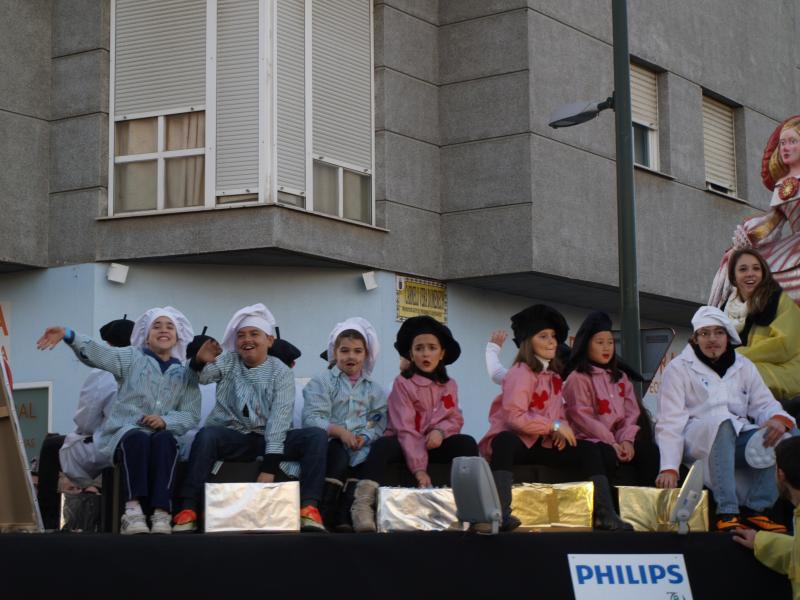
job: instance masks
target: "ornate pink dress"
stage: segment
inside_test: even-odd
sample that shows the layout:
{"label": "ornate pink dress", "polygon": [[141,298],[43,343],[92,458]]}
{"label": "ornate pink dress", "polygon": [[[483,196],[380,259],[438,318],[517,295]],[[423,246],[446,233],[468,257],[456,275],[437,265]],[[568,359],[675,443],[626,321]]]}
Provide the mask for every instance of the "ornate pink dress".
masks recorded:
{"label": "ornate pink dress", "polygon": [[[735,231],[732,248],[727,251],[713,282],[709,303],[714,306],[721,306],[728,298],[732,289],[727,279],[728,260],[734,250],[745,247],[751,247],[759,251],[769,266],[775,279],[785,291],[796,303],[800,304],[800,185],[795,186],[795,192],[784,200],[780,196],[780,191],[788,177],[775,186],[770,204],[770,210],[767,214],[746,219]],[[788,222],[789,230],[783,235],[784,225]]]}

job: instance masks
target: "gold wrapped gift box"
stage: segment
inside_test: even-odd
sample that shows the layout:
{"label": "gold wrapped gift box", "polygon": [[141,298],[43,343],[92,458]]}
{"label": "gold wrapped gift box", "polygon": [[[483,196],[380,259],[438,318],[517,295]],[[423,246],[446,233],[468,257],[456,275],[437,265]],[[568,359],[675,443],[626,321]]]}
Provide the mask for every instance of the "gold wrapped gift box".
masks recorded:
{"label": "gold wrapped gift box", "polygon": [[512,513],[522,521],[521,527],[538,528],[554,527],[577,528],[592,528],[594,486],[591,482],[578,482],[574,483],[551,484],[539,483],[525,483],[512,487]]}
{"label": "gold wrapped gift box", "polygon": [[[664,489],[648,487],[618,486],[620,514],[622,519],[632,524],[636,531],[662,532],[671,531],[677,531],[677,525],[668,523],[670,514],[679,494],[680,489]],[[700,501],[689,521],[689,527],[691,532],[707,532],[709,528],[708,492],[704,490]]]}

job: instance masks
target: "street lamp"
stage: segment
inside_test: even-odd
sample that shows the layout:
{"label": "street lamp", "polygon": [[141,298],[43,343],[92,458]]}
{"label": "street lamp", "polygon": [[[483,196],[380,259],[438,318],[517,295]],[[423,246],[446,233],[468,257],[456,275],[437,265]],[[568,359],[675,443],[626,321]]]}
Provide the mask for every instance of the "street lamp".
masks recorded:
{"label": "street lamp", "polygon": [[613,96],[601,102],[593,101],[582,101],[563,106],[555,110],[551,115],[551,120],[548,125],[555,129],[577,125],[593,119],[604,109],[613,108]]}
{"label": "street lamp", "polygon": [[615,110],[615,126],[618,226],[620,306],[622,337],[622,355],[628,365],[641,373],[640,319],[636,251],[635,206],[630,84],[630,64],[627,23],[627,0],[612,0],[614,91],[613,96],[602,102],[578,102],[559,108],[552,114],[549,126],[555,128],[574,126],[595,118],[600,111],[610,108]]}

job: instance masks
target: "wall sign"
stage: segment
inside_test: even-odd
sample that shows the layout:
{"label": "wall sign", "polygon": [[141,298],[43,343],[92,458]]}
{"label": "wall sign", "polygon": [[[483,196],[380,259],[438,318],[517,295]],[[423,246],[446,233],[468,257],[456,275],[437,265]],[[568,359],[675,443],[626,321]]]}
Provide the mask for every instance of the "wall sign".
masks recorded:
{"label": "wall sign", "polygon": [[665,600],[691,600],[692,596],[688,575],[683,555],[656,554],[569,554],[568,559],[575,600],[640,600],[644,599]]}
{"label": "wall sign", "polygon": [[423,315],[428,315],[446,324],[447,320],[447,291],[446,284],[433,280],[401,276],[397,275],[396,280],[397,310],[396,321],[403,321],[408,318]]}

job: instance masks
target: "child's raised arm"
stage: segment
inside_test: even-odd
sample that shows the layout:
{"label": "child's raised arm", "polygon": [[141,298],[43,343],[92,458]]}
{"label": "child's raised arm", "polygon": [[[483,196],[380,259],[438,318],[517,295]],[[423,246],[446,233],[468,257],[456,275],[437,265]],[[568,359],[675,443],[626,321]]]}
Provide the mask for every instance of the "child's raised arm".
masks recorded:
{"label": "child's raised arm", "polygon": [[88,366],[102,369],[111,373],[119,380],[126,377],[132,361],[132,354],[137,351],[132,347],[119,348],[110,346],[104,343],[99,343],[87,336],[79,334],[68,328],[57,326],[53,326],[46,329],[44,333],[37,341],[37,348],[41,350],[52,349],[62,340],[69,346],[79,360]]}

